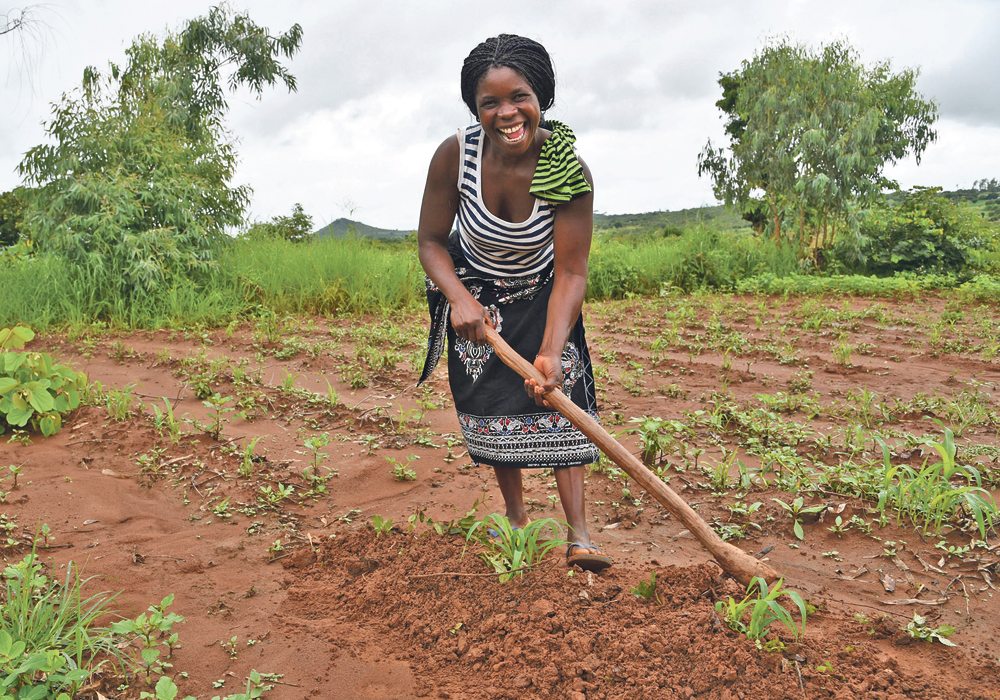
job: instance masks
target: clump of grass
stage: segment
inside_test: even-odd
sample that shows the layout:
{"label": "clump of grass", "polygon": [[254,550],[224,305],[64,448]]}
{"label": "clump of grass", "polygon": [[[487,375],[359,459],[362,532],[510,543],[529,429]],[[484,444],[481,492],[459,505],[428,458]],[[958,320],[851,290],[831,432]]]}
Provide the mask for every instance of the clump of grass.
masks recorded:
{"label": "clump of grass", "polygon": [[114,596],[106,593],[84,596],[81,590],[87,579],[81,579],[77,568],[70,562],[63,583],[48,578],[33,548],[19,563],[7,566],[4,571],[4,593],[0,608],[0,697],[70,698],[99,670],[111,660],[120,659],[116,636],[109,629],[96,625],[97,620],[108,612],[108,605]]}
{"label": "clump of grass", "polygon": [[[742,600],[738,601],[731,597],[724,601],[716,601],[715,608],[730,628],[744,635],[749,639],[758,641],[767,635],[773,623],[779,623],[789,631],[796,640],[805,634],[807,615],[807,605],[798,593],[782,587],[783,579],[779,579],[771,588],[761,577],[754,577],[748,585],[746,595]],[[782,598],[789,598],[798,610],[801,626],[796,625],[791,613],[778,601]]]}
{"label": "clump of grass", "polygon": [[[470,526],[466,537],[467,541],[477,538],[485,545],[486,549],[480,556],[498,575],[500,582],[506,582],[535,566],[554,548],[565,545],[566,541],[558,536],[559,522],[552,518],[546,518],[532,521],[521,528],[514,528],[506,517],[498,514],[491,514],[486,519],[475,522]],[[544,538],[547,533],[552,537]]]}

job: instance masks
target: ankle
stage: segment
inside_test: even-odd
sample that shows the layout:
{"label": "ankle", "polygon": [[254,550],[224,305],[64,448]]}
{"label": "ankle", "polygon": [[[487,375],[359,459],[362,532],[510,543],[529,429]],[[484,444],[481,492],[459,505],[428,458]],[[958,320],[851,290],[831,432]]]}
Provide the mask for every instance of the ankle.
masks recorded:
{"label": "ankle", "polygon": [[528,521],[528,517],[526,511],[523,510],[518,512],[507,511],[505,515],[512,526],[520,528],[525,526]]}

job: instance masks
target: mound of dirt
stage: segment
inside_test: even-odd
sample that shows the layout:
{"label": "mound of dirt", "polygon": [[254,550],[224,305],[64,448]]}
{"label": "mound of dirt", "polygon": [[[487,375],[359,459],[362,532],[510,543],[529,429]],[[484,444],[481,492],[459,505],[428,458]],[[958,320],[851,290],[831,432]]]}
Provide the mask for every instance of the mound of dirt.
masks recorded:
{"label": "mound of dirt", "polygon": [[528,697],[593,698],[845,698],[905,698],[984,697],[983,690],[912,668],[904,668],[853,624],[819,612],[810,618],[806,638],[798,644],[783,633],[784,651],[768,652],[728,628],[714,611],[714,600],[743,593],[738,584],[722,576],[714,565],[657,568],[657,600],[643,600],[629,590],[652,572],[617,567],[599,576],[576,570],[570,574],[555,555],[529,574],[504,584],[486,572],[473,547],[463,552],[463,541],[439,536],[392,533],[378,539],[368,530],[350,533],[323,544],[315,556],[289,564],[287,624],[305,627],[342,649],[379,638],[384,652],[412,664],[418,695],[445,698],[521,698]]}

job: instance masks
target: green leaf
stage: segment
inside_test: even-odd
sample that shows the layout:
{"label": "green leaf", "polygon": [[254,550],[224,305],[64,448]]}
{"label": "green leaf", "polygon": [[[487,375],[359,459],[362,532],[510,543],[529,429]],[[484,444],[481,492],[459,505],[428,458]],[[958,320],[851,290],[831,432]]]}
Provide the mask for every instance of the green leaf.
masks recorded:
{"label": "green leaf", "polygon": [[26,425],[33,414],[33,410],[20,394],[18,394],[11,397],[11,406],[7,413],[7,422],[11,425],[17,427],[22,427]]}
{"label": "green leaf", "polygon": [[178,694],[178,689],[173,680],[165,676],[161,676],[155,687],[157,700],[174,700]]}
{"label": "green leaf", "polygon": [[795,536],[800,540],[804,540],[804,533],[803,528],[799,519],[794,521],[793,529]]}

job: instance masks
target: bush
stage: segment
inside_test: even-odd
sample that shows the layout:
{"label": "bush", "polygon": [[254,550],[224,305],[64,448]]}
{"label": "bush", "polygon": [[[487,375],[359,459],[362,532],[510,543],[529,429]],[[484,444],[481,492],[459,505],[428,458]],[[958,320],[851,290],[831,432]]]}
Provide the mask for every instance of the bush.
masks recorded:
{"label": "bush", "polygon": [[18,242],[21,235],[23,214],[25,205],[24,200],[25,188],[16,188],[11,191],[0,193],[0,247],[12,246]]}
{"label": "bush", "polygon": [[832,251],[834,260],[847,271],[866,274],[889,275],[900,272],[967,274],[974,271],[987,269],[993,265],[990,251],[996,251],[1000,238],[997,229],[968,204],[949,200],[940,194],[940,188],[918,188],[904,194],[898,204],[877,206],[861,214],[858,236],[841,236]]}
{"label": "bush", "polygon": [[81,392],[86,386],[86,376],[66,366],[55,364],[48,354],[33,352],[16,352],[34,337],[34,332],[26,326],[16,326],[12,328],[0,328],[0,435],[8,428],[23,428],[29,426],[47,436],[53,435],[61,429],[62,415],[76,409],[80,403]]}

